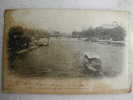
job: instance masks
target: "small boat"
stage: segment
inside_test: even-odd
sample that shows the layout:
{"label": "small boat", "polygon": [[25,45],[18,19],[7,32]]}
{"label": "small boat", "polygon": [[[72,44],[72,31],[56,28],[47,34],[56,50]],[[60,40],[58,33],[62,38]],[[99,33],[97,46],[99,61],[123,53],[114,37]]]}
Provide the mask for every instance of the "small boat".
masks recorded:
{"label": "small boat", "polygon": [[99,55],[98,55],[94,53],[85,52],[83,58],[83,65],[85,69],[89,72],[96,73],[100,73],[98,74],[102,73],[102,62]]}

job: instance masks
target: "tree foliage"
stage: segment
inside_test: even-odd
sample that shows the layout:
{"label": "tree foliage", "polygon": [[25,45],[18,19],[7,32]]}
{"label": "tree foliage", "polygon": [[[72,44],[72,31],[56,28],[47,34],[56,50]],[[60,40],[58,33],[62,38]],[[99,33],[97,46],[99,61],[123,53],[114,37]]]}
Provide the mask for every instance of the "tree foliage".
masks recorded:
{"label": "tree foliage", "polygon": [[117,26],[112,28],[105,28],[101,26],[99,27],[93,28],[91,27],[86,30],[82,30],[81,32],[73,31],[72,33],[72,37],[82,37],[80,38],[85,37],[87,37],[89,39],[98,38],[96,39],[105,40],[111,39],[115,41],[124,41],[126,35],[125,31],[121,26]]}
{"label": "tree foliage", "polygon": [[14,53],[16,53],[18,51],[29,47],[30,38],[29,38],[25,36],[24,35],[24,29],[22,27],[18,26],[13,26],[15,27],[11,27],[9,30],[9,37],[8,44],[9,52]]}

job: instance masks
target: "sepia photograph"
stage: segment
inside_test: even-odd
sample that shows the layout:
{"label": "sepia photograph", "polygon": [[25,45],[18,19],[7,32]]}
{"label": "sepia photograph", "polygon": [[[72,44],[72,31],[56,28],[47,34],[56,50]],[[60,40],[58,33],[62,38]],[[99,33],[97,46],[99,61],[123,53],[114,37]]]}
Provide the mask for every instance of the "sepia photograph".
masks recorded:
{"label": "sepia photograph", "polygon": [[70,94],[75,93],[126,93],[131,91],[128,76],[128,39],[129,35],[128,26],[128,11],[109,11],[85,10],[63,9],[19,9],[9,10],[11,9],[5,11],[5,18],[4,36],[3,63],[3,92],[28,93],[55,93],[59,94],[66,93]]}

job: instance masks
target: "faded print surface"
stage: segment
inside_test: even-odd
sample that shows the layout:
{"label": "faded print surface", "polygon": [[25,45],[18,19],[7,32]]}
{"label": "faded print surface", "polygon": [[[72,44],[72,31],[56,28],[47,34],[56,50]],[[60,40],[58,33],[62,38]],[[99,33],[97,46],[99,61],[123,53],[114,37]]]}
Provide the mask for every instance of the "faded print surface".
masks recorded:
{"label": "faded print surface", "polygon": [[[100,11],[74,10],[52,10],[41,9],[39,10],[17,10],[11,11],[10,18],[14,24],[8,24],[8,27],[6,31],[8,36],[8,41],[7,45],[8,51],[9,69],[11,73],[18,77],[24,78],[27,77],[30,79],[37,77],[43,79],[48,78],[57,79],[55,78],[62,79],[73,79],[77,78],[95,80],[104,80],[105,84],[106,82],[110,85],[111,80],[115,78],[116,81],[117,77],[120,82],[125,82],[120,85],[121,89],[121,86],[127,87],[128,81],[127,83],[128,78],[127,57],[127,45],[128,19],[127,12],[114,12],[110,11],[108,12],[104,11]],[[115,83],[114,86],[118,86]]]}

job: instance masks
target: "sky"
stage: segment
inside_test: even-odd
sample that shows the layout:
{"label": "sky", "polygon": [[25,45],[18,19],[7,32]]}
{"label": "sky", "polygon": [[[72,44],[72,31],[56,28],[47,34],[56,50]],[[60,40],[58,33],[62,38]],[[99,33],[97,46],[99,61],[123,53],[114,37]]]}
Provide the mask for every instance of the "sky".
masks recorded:
{"label": "sky", "polygon": [[104,25],[110,25],[114,23],[114,22],[120,25],[127,30],[128,26],[128,13],[123,11],[108,11],[102,10],[104,11],[88,10],[80,10],[62,9],[27,9],[25,10],[14,10],[12,14],[13,19],[14,17],[15,24],[24,24],[26,27],[31,28],[43,29],[47,31],[59,31],[59,32],[71,34],[72,31],[79,31],[87,29],[91,26],[92,27],[94,27]]}

